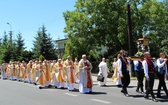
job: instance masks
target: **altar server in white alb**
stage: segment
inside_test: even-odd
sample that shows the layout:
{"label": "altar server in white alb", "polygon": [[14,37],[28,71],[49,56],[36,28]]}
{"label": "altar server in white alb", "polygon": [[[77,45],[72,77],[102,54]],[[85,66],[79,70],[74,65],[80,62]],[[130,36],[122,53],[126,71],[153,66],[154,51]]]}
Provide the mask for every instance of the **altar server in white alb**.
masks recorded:
{"label": "altar server in white alb", "polygon": [[98,82],[99,86],[106,86],[106,81],[109,71],[109,69],[107,65],[106,60],[105,58],[102,58],[102,63],[101,61],[99,65],[98,68],[99,66],[99,71],[98,75],[101,75],[102,74],[104,78],[104,81],[102,82],[98,81],[100,82]]}

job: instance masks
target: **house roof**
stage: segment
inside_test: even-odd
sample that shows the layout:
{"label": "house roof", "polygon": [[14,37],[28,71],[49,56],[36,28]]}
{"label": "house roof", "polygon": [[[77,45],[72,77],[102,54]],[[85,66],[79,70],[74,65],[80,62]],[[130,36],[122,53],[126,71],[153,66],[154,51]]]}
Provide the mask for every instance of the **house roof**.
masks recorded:
{"label": "house roof", "polygon": [[68,38],[64,38],[66,39],[61,39],[55,40],[56,43],[64,41],[67,41]]}

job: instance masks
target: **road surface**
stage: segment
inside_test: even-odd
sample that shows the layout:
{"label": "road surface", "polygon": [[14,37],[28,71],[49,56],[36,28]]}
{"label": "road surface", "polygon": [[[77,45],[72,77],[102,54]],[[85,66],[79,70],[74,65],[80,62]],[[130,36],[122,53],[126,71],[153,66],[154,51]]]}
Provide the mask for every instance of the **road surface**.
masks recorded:
{"label": "road surface", "polygon": [[[99,87],[97,84],[96,78],[94,75],[93,79],[94,83],[93,89],[93,93],[91,94],[80,94],[77,89],[75,92],[70,92],[66,89],[60,90],[62,89],[49,88],[51,89],[38,89],[38,87],[32,84],[25,83],[21,82],[6,80],[1,80],[0,78],[0,105],[159,105],[166,105],[168,104],[168,100],[166,99],[159,99],[159,102],[152,102],[154,101],[144,99],[142,94],[135,92],[136,88],[136,80],[132,80],[130,85],[128,89],[128,93],[130,94],[130,97],[126,97],[122,94],[120,93],[121,89],[121,88],[116,87],[114,83],[109,78],[107,81],[107,87]],[[158,84],[158,80],[155,80],[155,88],[154,86],[155,91],[154,91],[156,94],[156,89]],[[78,84],[75,84],[75,86],[78,90]],[[164,96],[165,94],[162,90],[162,95]],[[168,81],[166,81],[166,82],[168,86]]]}

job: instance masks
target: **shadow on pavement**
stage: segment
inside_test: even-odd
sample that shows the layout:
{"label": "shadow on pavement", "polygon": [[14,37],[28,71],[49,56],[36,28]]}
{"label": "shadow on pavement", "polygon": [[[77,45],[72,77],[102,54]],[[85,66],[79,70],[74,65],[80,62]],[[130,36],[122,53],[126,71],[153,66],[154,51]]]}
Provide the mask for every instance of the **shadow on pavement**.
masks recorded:
{"label": "shadow on pavement", "polygon": [[128,88],[134,88],[138,86],[136,86],[128,86]]}
{"label": "shadow on pavement", "polygon": [[145,96],[143,95],[130,95],[130,97],[137,98],[141,98]]}
{"label": "shadow on pavement", "polygon": [[[157,98],[158,102],[168,102],[168,98],[167,100],[166,96],[163,96],[163,98]],[[130,97],[137,98],[144,98],[144,95],[142,94],[140,95],[130,95]],[[147,100],[152,100],[151,97]]]}
{"label": "shadow on pavement", "polygon": [[80,90],[75,88],[72,92],[80,92],[78,91]]}
{"label": "shadow on pavement", "polygon": [[158,99],[159,102],[168,102],[168,99],[164,98],[162,99]]}
{"label": "shadow on pavement", "polygon": [[[153,91],[157,91],[157,89],[153,89]],[[161,91],[164,91],[162,88]]]}
{"label": "shadow on pavement", "polygon": [[121,86],[113,85],[107,85],[105,86],[99,86],[102,87],[111,87],[122,88]]}
{"label": "shadow on pavement", "polygon": [[91,95],[96,95],[107,94],[106,92],[92,92],[90,93],[85,93]]}
{"label": "shadow on pavement", "polygon": [[67,90],[67,88],[56,88],[53,86],[48,86],[50,87],[47,86],[45,87],[40,88],[43,89],[56,89],[63,90]]}

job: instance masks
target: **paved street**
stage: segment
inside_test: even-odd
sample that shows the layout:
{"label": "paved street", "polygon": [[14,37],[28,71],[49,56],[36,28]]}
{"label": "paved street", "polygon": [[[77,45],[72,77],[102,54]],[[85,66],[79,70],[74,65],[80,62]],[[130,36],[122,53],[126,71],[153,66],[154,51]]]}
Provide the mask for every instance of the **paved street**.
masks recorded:
{"label": "paved street", "polygon": [[[122,94],[120,92],[121,88],[116,87],[114,83],[109,78],[107,83],[107,87],[100,87],[98,86],[96,81],[96,77],[93,76],[94,83],[93,92],[92,94],[80,94],[78,91],[74,92],[69,92],[68,90],[64,89],[64,90],[52,88],[48,89],[38,89],[38,87],[32,84],[25,83],[21,82],[6,80],[0,80],[0,105],[100,105],[104,104],[104,105],[108,104],[115,105],[135,105],[133,104],[140,105],[166,105],[168,104],[168,100],[164,99],[160,99],[159,98],[160,102],[154,102],[150,100],[145,100],[141,94],[135,92],[136,87],[136,80],[132,80],[129,89],[128,87],[128,91],[130,95],[130,97],[126,97]],[[156,79],[155,84],[155,89],[156,89],[158,82]],[[76,83],[75,87],[78,89],[78,85]],[[163,91],[162,90],[163,95],[165,95]],[[166,80],[167,84],[168,86],[168,80],[167,82]]]}

